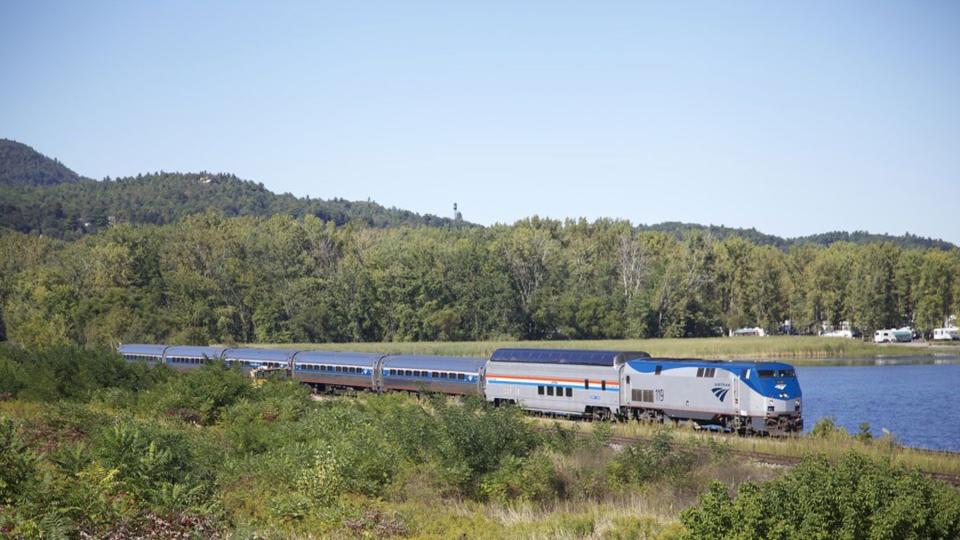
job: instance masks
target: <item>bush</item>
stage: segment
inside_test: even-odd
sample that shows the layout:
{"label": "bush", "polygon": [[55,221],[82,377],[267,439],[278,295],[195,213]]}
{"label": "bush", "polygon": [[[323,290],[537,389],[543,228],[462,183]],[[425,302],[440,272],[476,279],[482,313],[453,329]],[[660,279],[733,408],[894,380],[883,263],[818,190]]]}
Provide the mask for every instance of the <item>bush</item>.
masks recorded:
{"label": "bush", "polygon": [[251,395],[254,389],[250,378],[237,369],[232,369],[222,362],[203,364],[200,368],[189,371],[176,378],[171,379],[159,392],[160,408],[169,415],[178,416],[186,420],[206,425],[215,424],[219,419],[224,409]]}
{"label": "bush", "polygon": [[178,510],[191,507],[200,502],[204,493],[212,482],[212,473],[183,433],[154,426],[147,426],[126,420],[118,420],[114,425],[102,430],[93,441],[95,459],[109,469],[115,471],[117,480],[123,482],[126,490],[164,510]]}
{"label": "bush", "polygon": [[60,399],[88,400],[95,391],[105,388],[117,388],[138,391],[148,388],[170,376],[170,370],[162,367],[155,369],[144,365],[128,363],[113,351],[92,351],[70,346],[63,346],[39,350],[30,350],[6,344],[0,344],[0,393],[6,393],[18,398],[40,401],[52,401]]}
{"label": "bush", "polygon": [[662,478],[678,479],[690,471],[696,463],[696,456],[692,450],[675,444],[670,433],[665,430],[659,430],[649,443],[643,443],[625,448],[610,463],[608,467],[608,475],[613,482],[620,485],[639,485],[649,481],[658,480]]}
{"label": "bush", "polygon": [[36,470],[38,458],[27,446],[24,442],[17,427],[11,419],[0,417],[0,504],[14,504],[28,489],[38,470]]}
{"label": "bush", "polygon": [[857,539],[942,538],[960,538],[960,493],[945,484],[922,477],[919,473],[872,461],[852,452],[832,466],[825,458],[809,458],[781,478],[762,485],[744,484],[735,498],[731,497],[723,485],[715,482],[701,498],[698,505],[684,511],[681,516],[689,538],[844,538]]}
{"label": "bush", "polygon": [[841,427],[837,425],[835,419],[832,417],[824,417],[817,421],[811,431],[810,436],[818,438],[827,438],[832,437],[841,432],[845,433],[845,430]]}
{"label": "bush", "polygon": [[560,487],[555,468],[550,459],[542,454],[535,454],[525,458],[510,456],[505,457],[500,467],[495,471],[486,475],[481,482],[480,491],[483,497],[500,502],[505,502],[513,500],[530,501],[544,501],[559,496]]}

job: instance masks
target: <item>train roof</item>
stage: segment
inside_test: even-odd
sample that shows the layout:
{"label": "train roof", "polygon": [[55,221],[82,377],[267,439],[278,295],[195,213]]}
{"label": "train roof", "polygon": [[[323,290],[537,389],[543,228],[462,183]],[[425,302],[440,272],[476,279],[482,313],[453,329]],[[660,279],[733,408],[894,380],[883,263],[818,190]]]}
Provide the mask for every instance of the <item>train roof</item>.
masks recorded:
{"label": "train roof", "polygon": [[670,365],[677,366],[679,363],[685,366],[700,367],[748,368],[761,368],[768,367],[774,369],[792,369],[794,366],[781,362],[775,361],[753,360],[725,360],[690,358],[670,358],[652,357],[632,360],[628,363],[657,364]]}
{"label": "train roof", "polygon": [[491,357],[491,361],[500,362],[529,363],[598,366],[615,366],[634,359],[649,358],[650,354],[640,351],[583,350],[559,349],[535,349],[513,348],[502,348],[496,350]]}
{"label": "train roof", "polygon": [[169,346],[166,351],[166,357],[196,357],[219,358],[226,349],[217,347],[195,346]]}
{"label": "train roof", "polygon": [[437,356],[403,355],[389,355],[385,359],[382,367],[396,368],[423,369],[427,370],[450,371],[479,372],[486,363],[486,359],[481,358],[463,357]]}
{"label": "train roof", "polygon": [[122,344],[117,347],[117,351],[121,354],[133,354],[144,355],[161,356],[167,347],[166,345],[148,344]]}
{"label": "train roof", "polygon": [[285,349],[249,348],[232,348],[225,351],[225,359],[265,361],[273,361],[286,362],[298,351]]}
{"label": "train roof", "polygon": [[374,366],[378,360],[385,355],[381,353],[351,352],[340,352],[319,350],[299,351],[295,357],[295,363],[319,363],[337,365]]}

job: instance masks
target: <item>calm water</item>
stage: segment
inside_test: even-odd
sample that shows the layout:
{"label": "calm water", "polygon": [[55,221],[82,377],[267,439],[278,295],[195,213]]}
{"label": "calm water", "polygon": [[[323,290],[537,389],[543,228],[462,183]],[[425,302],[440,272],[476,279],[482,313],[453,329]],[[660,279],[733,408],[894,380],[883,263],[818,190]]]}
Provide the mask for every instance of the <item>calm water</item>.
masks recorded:
{"label": "calm water", "polygon": [[851,433],[857,432],[859,423],[868,422],[875,437],[881,435],[881,428],[889,429],[904,445],[934,449],[960,451],[960,402],[957,397],[960,386],[960,357],[938,358],[938,364],[910,365],[798,366],[797,371],[804,399],[804,424],[808,432],[821,417],[831,416]]}

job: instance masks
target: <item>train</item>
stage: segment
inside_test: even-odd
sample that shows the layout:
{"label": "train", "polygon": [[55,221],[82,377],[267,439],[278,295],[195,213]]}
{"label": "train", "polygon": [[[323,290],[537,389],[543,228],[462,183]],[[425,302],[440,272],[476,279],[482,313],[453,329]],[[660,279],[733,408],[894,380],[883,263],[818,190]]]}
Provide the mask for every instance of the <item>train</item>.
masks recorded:
{"label": "train", "polygon": [[745,434],[784,435],[803,431],[802,394],[794,367],[782,362],[705,360],[692,358],[656,358],[642,351],[499,348],[488,358],[257,348],[230,348],[152,344],[120,344],[118,351],[127,361],[158,365],[163,364],[182,371],[195,369],[208,362],[219,361],[255,376],[275,370],[322,393],[352,390],[379,392],[399,391],[479,396],[496,406],[513,405],[534,413],[605,420],[635,420],[657,422],[692,422],[698,426]]}

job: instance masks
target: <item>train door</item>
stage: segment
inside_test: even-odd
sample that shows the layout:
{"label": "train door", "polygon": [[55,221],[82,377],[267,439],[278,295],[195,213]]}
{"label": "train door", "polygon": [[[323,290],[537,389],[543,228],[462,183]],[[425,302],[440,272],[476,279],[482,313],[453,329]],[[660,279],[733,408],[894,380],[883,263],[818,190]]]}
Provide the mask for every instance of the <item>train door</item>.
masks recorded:
{"label": "train door", "polygon": [[749,388],[745,386],[744,379],[749,379],[751,373],[751,367],[744,370],[739,370],[735,382],[735,389],[734,402],[737,414],[741,416],[749,415],[750,405],[750,395]]}
{"label": "train door", "polygon": [[741,401],[740,392],[740,378],[737,372],[731,372],[731,390],[733,395],[732,404],[732,408],[735,414],[740,414],[740,399]]}
{"label": "train door", "polygon": [[619,372],[620,383],[619,404],[622,412],[625,406],[631,401],[631,376],[626,373],[626,365],[621,364]]}

